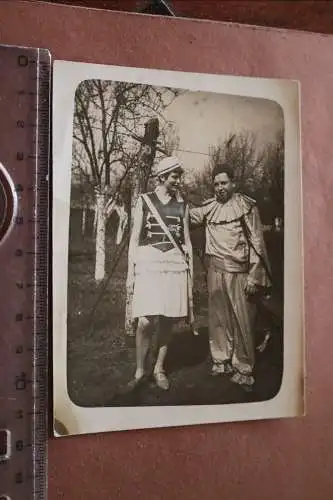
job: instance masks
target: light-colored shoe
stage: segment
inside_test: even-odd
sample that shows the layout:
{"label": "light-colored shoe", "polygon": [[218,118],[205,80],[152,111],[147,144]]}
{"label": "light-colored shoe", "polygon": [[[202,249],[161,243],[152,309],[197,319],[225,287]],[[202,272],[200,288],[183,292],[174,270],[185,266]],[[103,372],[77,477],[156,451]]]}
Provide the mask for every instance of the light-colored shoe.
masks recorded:
{"label": "light-colored shoe", "polygon": [[158,372],[154,372],[154,377],[156,384],[160,389],[165,390],[165,391],[169,389],[169,382],[164,372],[160,371]]}
{"label": "light-colored shoe", "polygon": [[231,381],[238,385],[246,392],[252,392],[253,390],[253,386],[255,382],[254,378],[252,374],[242,374],[238,372],[235,372],[233,376],[231,377]]}
{"label": "light-colored shoe", "polygon": [[229,374],[233,373],[232,367],[231,367],[230,363],[214,363],[211,370],[211,375],[214,376],[220,375],[223,374]]}
{"label": "light-colored shoe", "polygon": [[147,375],[144,373],[140,376],[135,376],[127,385],[127,389],[129,390],[133,390],[135,389],[144,383],[147,379]]}

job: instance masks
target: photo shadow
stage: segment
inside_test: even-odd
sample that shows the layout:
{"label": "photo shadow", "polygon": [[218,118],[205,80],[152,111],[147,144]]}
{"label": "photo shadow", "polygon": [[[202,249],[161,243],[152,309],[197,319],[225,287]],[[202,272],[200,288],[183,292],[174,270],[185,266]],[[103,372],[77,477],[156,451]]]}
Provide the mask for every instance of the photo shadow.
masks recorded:
{"label": "photo shadow", "polygon": [[202,327],[195,331],[189,329],[183,330],[173,336],[171,341],[168,346],[168,350],[165,362],[165,368],[167,373],[172,373],[184,368],[187,367],[195,366],[204,362],[207,358],[209,354],[209,336],[207,327]]}

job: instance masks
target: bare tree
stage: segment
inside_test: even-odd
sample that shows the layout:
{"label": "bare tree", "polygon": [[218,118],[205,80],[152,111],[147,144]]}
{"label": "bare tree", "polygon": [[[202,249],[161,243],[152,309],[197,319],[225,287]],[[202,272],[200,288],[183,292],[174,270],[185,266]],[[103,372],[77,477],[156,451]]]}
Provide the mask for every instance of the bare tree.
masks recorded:
{"label": "bare tree", "polygon": [[216,163],[227,163],[233,170],[239,189],[244,192],[251,190],[254,184],[257,185],[260,183],[264,173],[263,158],[263,152],[257,148],[255,134],[248,132],[245,132],[237,134],[230,134],[223,143],[216,146],[211,147],[209,164],[211,172]]}
{"label": "bare tree", "polygon": [[283,131],[279,131],[275,141],[267,145],[264,152],[265,175],[263,181],[263,185],[264,195],[270,198],[273,208],[273,213],[275,217],[284,218],[284,138]]}
{"label": "bare tree", "polygon": [[275,140],[259,148],[254,133],[244,132],[239,134],[231,134],[221,143],[210,147],[210,157],[203,170],[195,173],[188,188],[188,195],[194,203],[199,203],[213,195],[212,180],[212,170],[218,163],[227,163],[233,170],[238,190],[256,199],[260,205],[269,205],[273,214],[280,215],[283,210],[284,184],[284,147],[283,132],[279,132]]}
{"label": "bare tree", "polygon": [[154,159],[154,155],[151,151],[146,159],[147,151],[137,139],[144,136],[144,127],[148,120],[163,117],[163,111],[177,95],[177,91],[149,86],[130,83],[95,80],[87,80],[80,84],[75,95],[75,106],[73,136],[73,182],[85,182],[90,186],[94,202],[95,215],[96,243],[95,278],[97,282],[102,280],[105,275],[105,251],[106,221],[111,212],[111,208],[116,209],[120,212],[121,207],[117,206],[116,196],[126,184],[126,179],[130,177],[133,183],[131,190],[131,205],[133,206],[140,190],[145,184],[145,179],[149,174],[147,164],[151,165]]}

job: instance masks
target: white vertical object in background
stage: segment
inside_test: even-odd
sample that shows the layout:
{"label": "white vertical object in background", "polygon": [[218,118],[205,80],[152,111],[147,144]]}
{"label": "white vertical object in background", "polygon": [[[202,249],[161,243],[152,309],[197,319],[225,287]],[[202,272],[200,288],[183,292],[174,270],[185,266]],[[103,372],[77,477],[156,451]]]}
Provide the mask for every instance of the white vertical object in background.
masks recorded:
{"label": "white vertical object in background", "polygon": [[82,217],[81,232],[83,236],[85,235],[86,225],[87,212],[87,208],[88,207],[84,206],[82,212]]}
{"label": "white vertical object in background", "polygon": [[105,202],[105,194],[100,192],[96,191],[96,215],[97,219],[96,236],[96,242],[95,249],[96,247],[95,264],[95,278],[96,282],[103,280],[105,275],[105,241],[106,225]]}

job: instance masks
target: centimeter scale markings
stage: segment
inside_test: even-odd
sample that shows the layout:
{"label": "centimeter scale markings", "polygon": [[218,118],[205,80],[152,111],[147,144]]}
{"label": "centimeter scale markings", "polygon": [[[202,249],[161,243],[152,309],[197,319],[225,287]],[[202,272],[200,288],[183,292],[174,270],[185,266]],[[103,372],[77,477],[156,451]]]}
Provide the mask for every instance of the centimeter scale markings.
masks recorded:
{"label": "centimeter scale markings", "polygon": [[0,287],[0,500],[45,500],[47,496],[47,391],[48,301],[48,270],[49,158],[50,74],[51,61],[48,50],[0,46],[0,261],[1,276]]}

